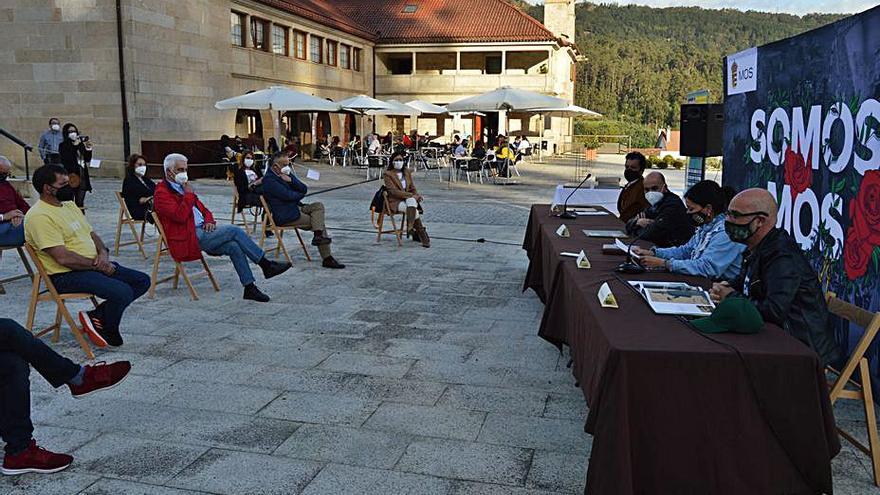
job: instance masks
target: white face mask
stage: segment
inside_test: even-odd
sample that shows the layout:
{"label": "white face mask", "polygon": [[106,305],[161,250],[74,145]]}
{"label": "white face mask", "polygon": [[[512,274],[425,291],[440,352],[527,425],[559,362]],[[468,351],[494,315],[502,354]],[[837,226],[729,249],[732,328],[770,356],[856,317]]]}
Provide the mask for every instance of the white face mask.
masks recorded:
{"label": "white face mask", "polygon": [[142,166],[136,166],[134,170],[135,174],[141,177],[143,177],[147,171],[147,167],[144,165],[140,165]]}
{"label": "white face mask", "polygon": [[176,174],[174,178],[175,182],[181,186],[188,182],[188,177],[187,172],[181,172],[177,174]]}
{"label": "white face mask", "polygon": [[289,166],[285,166],[281,168],[281,172],[282,174],[291,175],[292,171],[291,167]]}
{"label": "white face mask", "polygon": [[396,170],[402,170],[404,166],[404,162],[402,161],[395,161],[394,160],[393,165]]}
{"label": "white face mask", "polygon": [[657,204],[664,197],[664,193],[657,191],[650,191],[645,193],[645,197],[648,202],[653,206]]}
{"label": "white face mask", "polygon": [[252,159],[244,159],[244,163],[245,167],[250,168],[253,166],[254,160]]}
{"label": "white face mask", "polygon": [[50,126],[53,131],[60,131],[61,128],[59,124],[53,124]]}
{"label": "white face mask", "polygon": [[76,132],[69,132],[68,135],[69,139],[72,140],[76,140],[78,136],[78,133]]}

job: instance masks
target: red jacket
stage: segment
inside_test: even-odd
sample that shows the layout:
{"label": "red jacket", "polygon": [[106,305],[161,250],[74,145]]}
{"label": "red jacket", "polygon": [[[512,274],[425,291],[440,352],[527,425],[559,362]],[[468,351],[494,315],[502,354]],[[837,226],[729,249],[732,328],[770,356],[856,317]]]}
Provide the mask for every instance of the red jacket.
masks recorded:
{"label": "red jacket", "polygon": [[170,187],[166,180],[162,180],[156,187],[154,194],[154,210],[161,222],[166,236],[171,256],[177,261],[182,262],[198,260],[202,258],[202,253],[198,243],[194,218],[193,207],[197,207],[203,215],[205,223],[215,223],[213,215],[191,191],[182,195]]}

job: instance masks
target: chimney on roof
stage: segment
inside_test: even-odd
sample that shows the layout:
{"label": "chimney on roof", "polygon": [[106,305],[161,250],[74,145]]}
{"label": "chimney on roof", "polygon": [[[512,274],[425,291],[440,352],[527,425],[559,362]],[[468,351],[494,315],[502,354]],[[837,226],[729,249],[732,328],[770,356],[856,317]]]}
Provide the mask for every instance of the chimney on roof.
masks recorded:
{"label": "chimney on roof", "polygon": [[559,37],[564,38],[568,38],[571,42],[575,42],[575,0],[545,0],[544,5],[544,23],[545,27]]}

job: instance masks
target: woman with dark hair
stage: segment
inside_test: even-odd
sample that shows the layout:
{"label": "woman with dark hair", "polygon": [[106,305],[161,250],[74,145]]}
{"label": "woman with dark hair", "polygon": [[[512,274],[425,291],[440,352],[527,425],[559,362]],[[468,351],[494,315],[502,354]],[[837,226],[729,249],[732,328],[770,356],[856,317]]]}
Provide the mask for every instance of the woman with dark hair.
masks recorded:
{"label": "woman with dark hair", "polygon": [[137,154],[133,154],[129,157],[125,172],[125,176],[122,187],[122,195],[130,214],[134,220],[146,220],[152,223],[152,219],[146,218],[147,208],[151,205],[156,185],[152,180],[146,177],[147,168],[145,156]]}
{"label": "woman with dark hair", "polygon": [[412,175],[409,169],[405,167],[406,159],[406,152],[395,152],[391,157],[390,163],[384,175],[384,183],[388,196],[389,206],[392,212],[406,213],[407,222],[407,235],[415,241],[420,241],[423,247],[430,248],[430,239],[422,222],[419,210],[423,197],[417,192]]}
{"label": "woman with dark hair", "polygon": [[241,161],[236,169],[234,177],[234,182],[238,195],[238,211],[240,212],[249,207],[257,207],[261,205],[260,198],[262,183],[262,176],[255,166],[254,152],[246,151],[241,157]]}
{"label": "woman with dark hair", "polygon": [[79,208],[84,208],[85,193],[92,190],[89,177],[89,163],[92,157],[92,145],[88,136],[80,136],[78,129],[73,123],[66,123],[62,129],[63,140],[60,144],[58,150],[61,163],[69,175],[70,186],[74,191],[74,202]]}
{"label": "woman with dark hair", "polygon": [[722,188],[714,181],[704,180],[691,187],[685,194],[685,203],[692,222],[697,227],[697,231],[689,241],[681,246],[649,250],[633,248],[634,253],[642,255],[641,263],[648,268],[665,268],[668,272],[707,277],[714,280],[733,280],[739,275],[742,262],[742,254],[746,245],[732,242],[725,231],[725,213],[733,191],[728,188]]}
{"label": "woman with dark hair", "polygon": [[272,155],[277,152],[281,150],[275,138],[271,136],[268,140],[267,150],[267,154],[271,156]]}

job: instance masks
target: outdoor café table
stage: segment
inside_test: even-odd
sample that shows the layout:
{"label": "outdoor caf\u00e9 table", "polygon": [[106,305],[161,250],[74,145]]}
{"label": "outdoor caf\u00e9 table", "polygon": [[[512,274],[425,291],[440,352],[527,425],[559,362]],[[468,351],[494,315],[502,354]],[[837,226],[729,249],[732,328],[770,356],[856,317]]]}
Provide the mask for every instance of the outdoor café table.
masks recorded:
{"label": "outdoor caf\u00e9 table", "polygon": [[[532,287],[546,305],[538,335],[559,347],[570,346],[572,371],[590,409],[584,430],[593,436],[585,494],[793,494],[832,493],[830,460],[840,449],[823,370],[815,352],[774,325],[767,325],[759,334],[702,334],[676,316],[654,314],[644,301],[624,280],[679,280],[708,287],[708,280],[669,274],[615,275],[614,268],[625,259],[622,255],[603,255],[600,248],[612,240],[586,237],[582,229],[622,229],[623,225],[615,216],[582,216],[569,221],[549,215],[549,205],[533,205],[523,245],[530,259],[524,290]],[[609,283],[620,309],[602,308],[596,295],[603,282]],[[578,252],[583,248],[593,268],[577,269],[574,258],[560,256],[561,252]],[[555,231],[564,222],[572,235],[566,239]]]}

